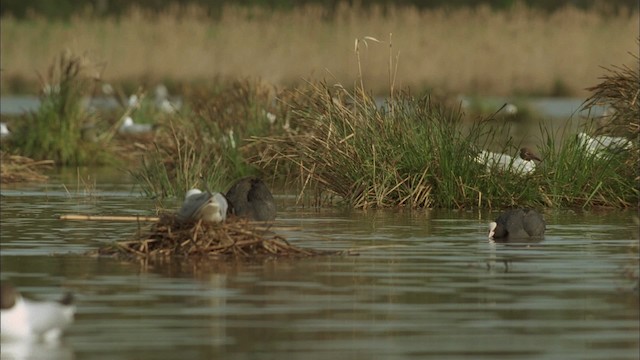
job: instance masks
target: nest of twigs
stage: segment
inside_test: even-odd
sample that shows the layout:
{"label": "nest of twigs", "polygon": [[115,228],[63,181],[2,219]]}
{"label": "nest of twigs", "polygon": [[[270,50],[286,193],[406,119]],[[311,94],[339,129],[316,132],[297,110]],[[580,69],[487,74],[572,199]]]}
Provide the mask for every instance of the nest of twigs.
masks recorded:
{"label": "nest of twigs", "polygon": [[48,177],[40,173],[40,171],[50,169],[54,163],[52,160],[36,161],[30,158],[22,156],[9,154],[3,151],[0,151],[0,181],[4,184],[23,182],[43,182],[48,180]]}
{"label": "nest of twigs", "polygon": [[205,223],[200,220],[195,222],[179,222],[174,214],[167,214],[161,216],[158,222],[152,225],[148,231],[140,231],[136,239],[116,242],[98,250],[98,255],[119,256],[143,258],[188,257],[217,257],[240,258],[273,257],[303,257],[334,254],[339,253],[334,251],[325,251],[299,248],[288,243],[285,238],[270,231],[268,227],[252,223],[245,219],[233,217],[220,224],[211,224]]}

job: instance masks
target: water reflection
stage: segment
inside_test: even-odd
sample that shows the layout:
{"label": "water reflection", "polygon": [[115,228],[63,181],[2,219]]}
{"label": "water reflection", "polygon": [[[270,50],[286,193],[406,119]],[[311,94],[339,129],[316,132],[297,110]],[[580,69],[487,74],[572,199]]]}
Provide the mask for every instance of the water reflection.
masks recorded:
{"label": "water reflection", "polygon": [[[638,249],[637,229],[631,212],[581,213],[562,211],[546,212],[547,234],[543,242],[526,244],[498,244],[487,241],[487,223],[498,214],[472,211],[379,211],[360,212],[325,209],[318,211],[299,209],[284,197],[278,197],[279,225],[291,227],[282,233],[294,245],[322,249],[353,249],[357,255],[288,259],[265,258],[246,262],[225,262],[212,259],[196,261],[124,261],[83,255],[102,244],[129,236],[139,228],[137,224],[57,221],[55,215],[70,212],[153,215],[154,203],[131,195],[130,185],[97,188],[101,195],[97,200],[69,197],[41,189],[2,189],[1,224],[1,280],[10,280],[24,292],[40,299],[58,298],[61,285],[77,294],[78,313],[60,348],[47,350],[53,355],[60,351],[60,358],[135,359],[216,358],[234,359],[301,358],[309,359],[430,358],[557,358],[568,359],[637,358],[639,329],[637,281]],[[2,358],[21,351],[42,354],[44,345],[13,351],[2,342]]]}
{"label": "water reflection", "polygon": [[40,360],[44,359],[55,360],[61,360],[74,359],[74,353],[71,347],[65,342],[50,342],[30,340],[3,339],[1,346],[1,356],[2,360]]}

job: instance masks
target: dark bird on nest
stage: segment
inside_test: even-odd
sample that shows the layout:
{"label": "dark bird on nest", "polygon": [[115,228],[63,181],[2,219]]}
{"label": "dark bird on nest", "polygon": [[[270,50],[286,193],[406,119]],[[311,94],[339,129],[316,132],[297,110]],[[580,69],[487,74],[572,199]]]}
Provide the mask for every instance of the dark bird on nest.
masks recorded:
{"label": "dark bird on nest", "polygon": [[232,185],[225,195],[229,205],[229,213],[237,216],[246,218],[257,221],[265,221],[274,220],[276,216],[276,207],[273,196],[269,189],[263,181],[256,177],[249,176],[238,180]]}

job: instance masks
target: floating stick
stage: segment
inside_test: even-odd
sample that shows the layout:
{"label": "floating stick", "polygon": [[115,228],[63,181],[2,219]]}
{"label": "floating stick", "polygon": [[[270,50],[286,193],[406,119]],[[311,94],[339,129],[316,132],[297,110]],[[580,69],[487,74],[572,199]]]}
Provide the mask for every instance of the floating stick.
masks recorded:
{"label": "floating stick", "polygon": [[136,216],[138,215],[130,216],[115,216],[87,215],[78,215],[71,214],[67,215],[60,215],[59,218],[61,220],[73,220],[96,221],[133,221],[154,222],[158,222],[160,217],[146,216]]}

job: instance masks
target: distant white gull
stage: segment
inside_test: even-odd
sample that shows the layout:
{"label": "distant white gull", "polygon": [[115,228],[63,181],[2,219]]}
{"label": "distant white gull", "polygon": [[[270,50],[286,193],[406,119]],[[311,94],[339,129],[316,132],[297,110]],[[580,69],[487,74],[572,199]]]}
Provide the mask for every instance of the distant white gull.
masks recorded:
{"label": "distant white gull", "polygon": [[124,120],[118,131],[119,133],[124,134],[139,134],[151,132],[153,130],[153,126],[150,124],[140,124],[134,123],[133,119],[128,115]]}
{"label": "distant white gull", "polygon": [[170,114],[174,113],[181,108],[181,101],[176,99],[170,101],[169,93],[167,88],[164,84],[159,84],[155,89],[155,101],[156,107],[160,110],[165,113]]}
{"label": "distant white gull", "polygon": [[5,138],[9,136],[10,134],[10,132],[5,122],[0,122],[0,138]]}

